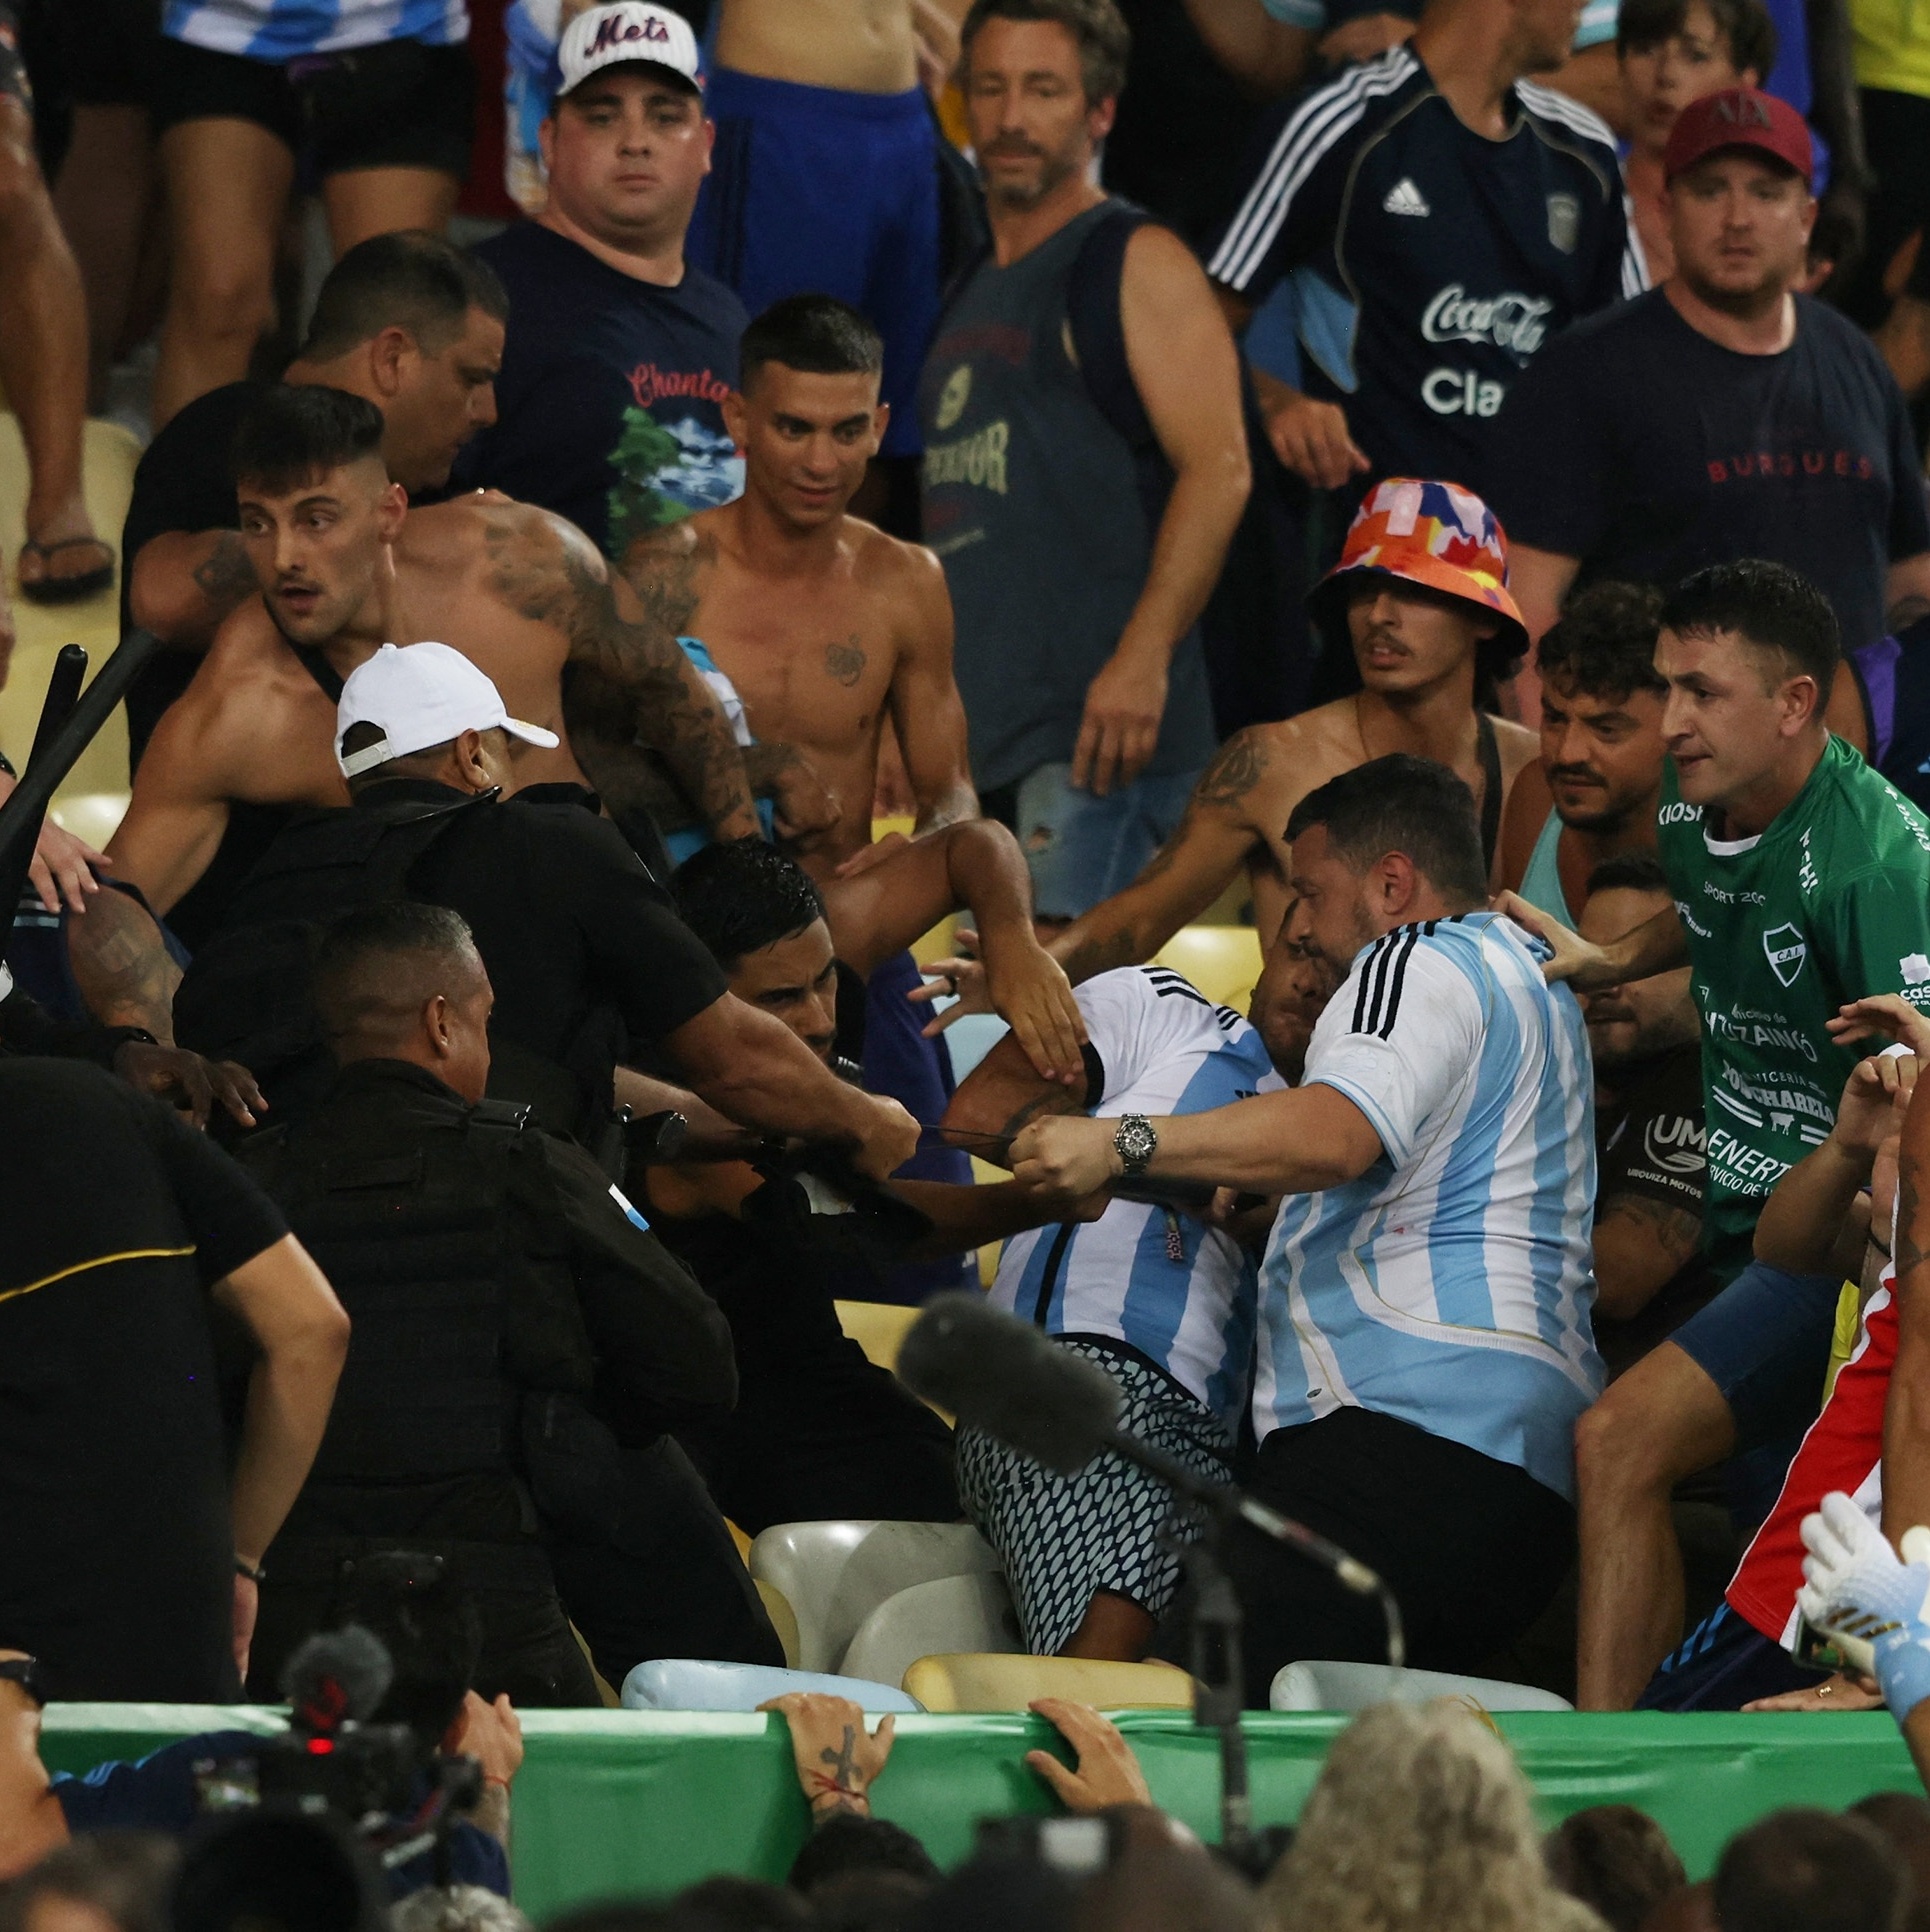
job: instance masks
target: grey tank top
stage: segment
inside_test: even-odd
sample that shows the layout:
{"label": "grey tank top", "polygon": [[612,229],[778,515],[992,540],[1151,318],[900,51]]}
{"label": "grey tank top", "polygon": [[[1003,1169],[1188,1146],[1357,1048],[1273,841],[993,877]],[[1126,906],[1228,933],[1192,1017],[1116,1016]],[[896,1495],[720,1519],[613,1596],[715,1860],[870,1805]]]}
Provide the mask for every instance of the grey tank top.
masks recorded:
{"label": "grey tank top", "polygon": [[[981,790],[1014,783],[1039,766],[1071,758],[1089,683],[1112,652],[1148,574],[1153,534],[1132,448],[1092,403],[1069,349],[1068,286],[1081,245],[1109,207],[1100,203],[1009,267],[987,258],[969,278],[943,317],[921,381],[924,531],[945,569],[956,618],[956,675],[969,721],[972,768]],[[1196,629],[1175,651],[1161,733],[1148,775],[1170,776],[1202,766],[1215,744],[1203,657]]]}

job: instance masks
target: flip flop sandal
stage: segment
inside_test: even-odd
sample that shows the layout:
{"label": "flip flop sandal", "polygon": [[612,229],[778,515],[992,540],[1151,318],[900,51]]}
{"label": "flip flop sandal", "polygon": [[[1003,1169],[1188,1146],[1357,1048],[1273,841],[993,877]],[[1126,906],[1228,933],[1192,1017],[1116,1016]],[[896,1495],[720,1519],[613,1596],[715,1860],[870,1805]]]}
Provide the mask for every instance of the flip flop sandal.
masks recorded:
{"label": "flip flop sandal", "polygon": [[108,544],[95,536],[76,536],[43,543],[29,539],[22,543],[20,556],[35,555],[51,568],[51,559],[59,552],[81,546],[92,546],[106,553],[107,561],[95,569],[67,576],[46,576],[34,581],[21,581],[19,587],[22,598],[43,605],[63,604],[83,600],[109,587],[115,575],[114,552]]}

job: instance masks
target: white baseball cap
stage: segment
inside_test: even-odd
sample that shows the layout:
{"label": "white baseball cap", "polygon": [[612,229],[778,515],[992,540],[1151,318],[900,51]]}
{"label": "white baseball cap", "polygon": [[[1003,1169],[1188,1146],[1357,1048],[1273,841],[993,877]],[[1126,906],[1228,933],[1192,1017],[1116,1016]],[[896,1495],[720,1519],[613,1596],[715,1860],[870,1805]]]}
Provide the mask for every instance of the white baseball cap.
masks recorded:
{"label": "white baseball cap", "polygon": [[[421,642],[403,648],[388,642],[347,677],[338,704],[336,753],[344,777],[353,777],[389,760],[452,741],[465,731],[498,728],[527,743],[550,749],[560,745],[557,733],[510,718],[493,681],[461,653],[439,642]],[[341,742],[353,725],[367,723],[381,728],[382,739],[344,758]]]}
{"label": "white baseball cap", "polygon": [[645,62],[665,69],[701,95],[704,81],[697,41],[692,27],[681,15],[645,0],[616,0],[612,3],[594,7],[577,16],[562,33],[557,55],[560,76],[556,97],[566,96],[596,71],[615,64]]}

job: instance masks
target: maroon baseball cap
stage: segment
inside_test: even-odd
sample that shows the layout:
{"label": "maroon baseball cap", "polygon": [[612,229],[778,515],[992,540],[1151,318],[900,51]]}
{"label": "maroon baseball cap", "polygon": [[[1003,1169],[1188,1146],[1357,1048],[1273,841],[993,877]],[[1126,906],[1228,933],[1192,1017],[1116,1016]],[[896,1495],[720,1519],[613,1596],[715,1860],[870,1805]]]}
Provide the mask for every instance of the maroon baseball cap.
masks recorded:
{"label": "maroon baseball cap", "polygon": [[1731,149],[1752,149],[1779,160],[1809,183],[1814,168],[1810,133],[1802,116],[1784,100],[1752,88],[1734,88],[1703,96],[1682,109],[1670,133],[1664,156],[1665,180],[1671,180],[1713,153]]}

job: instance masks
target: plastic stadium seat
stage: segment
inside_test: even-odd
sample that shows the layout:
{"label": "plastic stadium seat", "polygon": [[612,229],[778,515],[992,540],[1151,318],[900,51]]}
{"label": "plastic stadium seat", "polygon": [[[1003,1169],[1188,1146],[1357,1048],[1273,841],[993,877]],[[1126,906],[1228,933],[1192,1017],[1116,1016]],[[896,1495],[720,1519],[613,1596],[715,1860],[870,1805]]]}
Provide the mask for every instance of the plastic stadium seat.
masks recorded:
{"label": "plastic stadium seat", "polygon": [[1248,926],[1195,925],[1180,929],[1155,956],[1155,962],[1183,975],[1210,999],[1245,1014],[1263,960],[1257,931]]}
{"label": "plastic stadium seat", "polygon": [[868,1615],[852,1639],[840,1667],[841,1675],[887,1682],[901,1682],[913,1664],[927,1656],[965,1652],[1025,1652],[1008,1588],[1002,1573],[980,1572],[917,1584],[890,1597]]}
{"label": "plastic stadium seat", "polygon": [[845,1337],[857,1341],[870,1363],[894,1371],[902,1339],[921,1311],[916,1307],[898,1304],[841,1299],[833,1304]]}
{"label": "plastic stadium seat", "polygon": [[636,1710],[750,1712],[766,1701],[793,1692],[827,1692],[846,1697],[872,1712],[917,1713],[921,1708],[914,1698],[888,1684],[789,1669],[700,1660],[670,1659],[641,1662],[626,1676],[621,1695],[621,1708]]}
{"label": "plastic stadium seat", "polygon": [[1396,1671],[1386,1665],[1330,1661],[1300,1661],[1287,1665],[1274,1677],[1270,1690],[1270,1708],[1277,1711],[1356,1711],[1384,1702],[1419,1704],[1443,1697],[1463,1697],[1490,1711],[1572,1711],[1574,1707],[1559,1696],[1532,1686],[1471,1676],[1412,1669]]}
{"label": "plastic stadium seat", "polygon": [[1004,1654],[971,1653],[921,1656],[903,1674],[904,1689],[928,1712],[1023,1712],[1035,1698],[1057,1697],[1106,1709],[1137,1708],[1192,1708],[1193,1684],[1189,1674],[1173,1665]]}
{"label": "plastic stadium seat", "polygon": [[[755,1537],[748,1564],[754,1579],[775,1589],[791,1607],[798,1629],[798,1667],[810,1672],[842,1669],[845,1652],[863,1620],[889,1597],[913,1585],[940,1578],[999,1570],[998,1560],[990,1545],[969,1525],[855,1520],[776,1524]],[[930,1650],[995,1648],[971,1643],[927,1645]]]}

